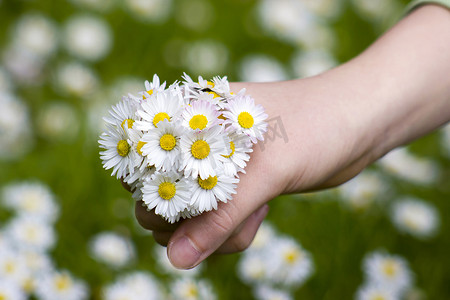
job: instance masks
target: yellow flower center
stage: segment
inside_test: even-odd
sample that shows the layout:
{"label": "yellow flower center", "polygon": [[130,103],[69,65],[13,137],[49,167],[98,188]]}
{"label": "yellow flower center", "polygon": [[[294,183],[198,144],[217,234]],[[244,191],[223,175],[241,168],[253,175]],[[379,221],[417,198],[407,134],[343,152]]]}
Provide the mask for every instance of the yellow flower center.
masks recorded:
{"label": "yellow flower center", "polygon": [[156,128],[159,122],[165,120],[163,119],[168,119],[166,120],[170,121],[170,117],[167,113],[163,112],[159,112],[161,113],[157,113],[153,119],[153,124]]}
{"label": "yellow flower center", "polygon": [[287,251],[284,255],[284,257],[285,261],[289,264],[294,264],[298,259],[300,255],[301,254],[297,251],[292,249],[292,250]]}
{"label": "yellow flower center", "polygon": [[132,128],[133,124],[134,124],[134,120],[132,119],[126,119],[122,121],[121,126],[124,129],[125,124],[126,122],[129,129]]}
{"label": "yellow flower center", "polygon": [[141,157],[142,155],[143,157],[142,148],[146,143],[147,142],[139,141],[137,145],[136,149],[139,155],[140,153]]}
{"label": "yellow flower center", "polygon": [[228,155],[222,155],[223,157],[228,158],[229,158],[234,155],[235,151],[235,145],[233,141],[230,141],[230,145],[231,153]]}
{"label": "yellow flower center", "polygon": [[215,86],[215,84],[213,82],[209,81],[207,81],[207,85],[212,88],[216,87]]}
{"label": "yellow flower center", "polygon": [[370,300],[386,300],[384,296],[380,295],[376,295]]}
{"label": "yellow flower center", "polygon": [[238,122],[241,127],[248,129],[252,127],[254,123],[254,119],[253,119],[252,115],[247,112],[243,111],[245,112],[241,112],[238,116]]}
{"label": "yellow flower center", "polygon": [[175,196],[176,190],[175,184],[171,182],[164,182],[159,185],[158,192],[160,196],[160,197],[166,200],[170,200],[171,199]]}
{"label": "yellow flower center", "polygon": [[390,260],[387,260],[383,265],[383,270],[385,274],[389,277],[393,277],[395,274],[397,270],[397,265],[394,261]]}
{"label": "yellow flower center", "polygon": [[217,176],[209,176],[208,178],[204,180],[199,177],[198,179],[198,183],[202,189],[209,190],[210,190],[216,186],[218,181]]}
{"label": "yellow flower center", "polygon": [[186,297],[191,298],[197,298],[198,296],[198,290],[196,286],[192,284],[190,284],[186,291]]}
{"label": "yellow flower center", "polygon": [[0,293],[0,300],[7,300],[8,299],[7,296],[6,296],[2,293]]}
{"label": "yellow flower center", "polygon": [[170,134],[164,134],[160,139],[160,147],[165,150],[167,151],[171,151],[176,145],[176,140],[174,136]]}
{"label": "yellow flower center", "polygon": [[123,157],[127,156],[130,150],[130,146],[127,142],[126,140],[120,140],[117,145],[117,151],[119,155]]}
{"label": "yellow flower center", "polygon": [[207,93],[213,95],[213,99],[216,98],[222,97],[215,92],[211,91]]}
{"label": "yellow flower center", "polygon": [[201,115],[197,115],[193,116],[189,122],[189,125],[191,129],[196,130],[194,129],[198,129],[202,130],[206,128],[208,122],[207,118],[203,115],[199,114]]}
{"label": "yellow flower center", "polygon": [[4,270],[5,270],[7,274],[12,274],[16,269],[16,265],[12,262],[11,261],[7,261],[4,266]]}
{"label": "yellow flower center", "polygon": [[227,118],[222,114],[221,113],[218,117],[218,119],[227,120]]}
{"label": "yellow flower center", "polygon": [[58,275],[55,280],[55,286],[57,290],[62,291],[62,290],[66,290],[70,287],[71,283],[71,279],[66,275]]}
{"label": "yellow flower center", "polygon": [[[149,90],[146,92],[150,95],[154,94],[153,93],[153,89]],[[143,98],[144,101],[147,97],[146,97],[144,93]]]}
{"label": "yellow flower center", "polygon": [[194,158],[195,157],[197,159],[202,159],[206,158],[209,154],[210,152],[210,148],[209,144],[205,141],[201,140],[197,140],[199,141],[194,142],[191,147],[191,152]]}

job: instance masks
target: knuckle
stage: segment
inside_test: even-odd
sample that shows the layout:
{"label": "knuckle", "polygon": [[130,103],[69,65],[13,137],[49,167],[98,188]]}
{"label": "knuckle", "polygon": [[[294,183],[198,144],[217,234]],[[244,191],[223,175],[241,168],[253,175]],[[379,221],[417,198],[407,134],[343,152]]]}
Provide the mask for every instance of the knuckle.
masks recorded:
{"label": "knuckle", "polygon": [[234,227],[235,222],[233,217],[229,210],[225,209],[218,209],[220,210],[216,210],[212,211],[211,218],[212,226],[214,230],[219,232],[222,233],[231,233],[231,231]]}

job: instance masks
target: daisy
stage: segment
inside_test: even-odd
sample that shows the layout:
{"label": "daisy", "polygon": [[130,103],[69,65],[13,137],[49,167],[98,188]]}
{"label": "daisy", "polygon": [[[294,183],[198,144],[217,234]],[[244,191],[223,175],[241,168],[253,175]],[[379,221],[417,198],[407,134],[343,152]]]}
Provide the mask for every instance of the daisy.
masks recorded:
{"label": "daisy", "polygon": [[218,204],[218,200],[225,203],[231,199],[231,195],[236,193],[235,191],[236,185],[239,181],[239,179],[226,175],[219,171],[216,176],[210,176],[206,179],[201,179],[199,176],[197,180],[194,180],[193,194],[192,195],[190,205],[196,209],[201,213],[205,211],[209,211],[213,209],[217,210]]}
{"label": "daisy", "polygon": [[54,300],[64,299],[67,300],[79,300],[86,299],[88,295],[88,289],[85,283],[73,277],[69,272],[65,271],[55,271],[48,273],[44,274],[39,278],[37,287],[36,288],[36,294],[39,299]]}
{"label": "daisy", "polygon": [[182,77],[185,81],[183,82],[184,84],[185,85],[192,89],[201,90],[209,89],[214,88],[215,83],[202,78],[204,77],[200,76],[198,78],[198,82],[194,82],[191,78],[190,76],[185,73],[184,72]]}
{"label": "daisy", "polygon": [[210,91],[196,90],[187,90],[185,96],[185,98],[189,104],[195,103],[197,101],[203,101],[207,102],[211,104],[215,107],[220,107],[218,108],[223,109],[225,106],[226,100],[215,93]]}
{"label": "daisy", "polygon": [[47,222],[54,222],[59,214],[59,209],[54,196],[48,187],[42,183],[36,181],[34,182],[29,182],[25,181],[23,182],[16,182],[4,187],[2,194],[3,204],[7,207],[15,211],[16,213],[34,217]]}
{"label": "daisy", "polygon": [[191,176],[194,180],[199,176],[204,180],[211,176],[216,176],[216,169],[218,165],[218,157],[224,153],[225,145],[229,146],[229,141],[224,139],[220,134],[222,130],[221,126],[217,125],[207,130],[196,132],[194,131],[186,133],[181,139],[181,160],[180,171],[184,170],[184,176]]}
{"label": "daisy", "polygon": [[21,252],[16,250],[9,247],[2,247],[0,250],[0,284],[5,277],[13,284],[19,286],[29,277],[30,271],[27,267]]}
{"label": "daisy", "polygon": [[245,173],[244,169],[246,165],[250,158],[249,153],[253,152],[250,138],[245,135],[240,135],[235,132],[230,131],[227,136],[230,140],[229,146],[227,154],[220,156],[218,160],[222,162],[224,173],[229,176],[237,176],[239,172]]}
{"label": "daisy", "polygon": [[[135,164],[135,169],[138,169],[142,173],[147,167],[152,166],[149,161],[148,157],[142,152],[142,148],[146,143],[143,139],[144,134],[142,131],[131,128],[131,129],[127,130],[128,135],[131,142],[131,150],[136,153],[135,154],[134,158],[135,158],[134,166]],[[127,176],[126,179],[129,180],[131,176]],[[133,172],[128,175],[134,175],[135,172]],[[133,182],[126,182],[130,184]]]}
{"label": "daisy", "polygon": [[314,269],[314,266],[310,254],[305,250],[294,240],[291,238],[283,237],[275,240],[268,250],[267,254],[270,258],[268,261],[268,278],[270,278],[272,282],[286,286],[299,286],[310,277]]}
{"label": "daisy", "polygon": [[166,84],[166,82],[164,82],[161,84],[160,85],[160,80],[156,73],[154,74],[152,82],[146,81],[145,82],[145,91],[143,92],[141,92],[143,100],[147,99],[148,98],[154,94],[156,95],[156,93],[164,91]]}
{"label": "daisy", "polygon": [[365,256],[363,263],[363,267],[369,283],[380,285],[392,291],[402,293],[412,286],[413,275],[409,268],[408,263],[404,258],[379,251],[375,251]]}
{"label": "daisy", "polygon": [[103,299],[108,300],[155,300],[164,299],[162,293],[160,292],[161,288],[158,282],[149,273],[139,272],[136,272],[124,275],[119,278],[113,283],[107,286],[103,290]]}
{"label": "daisy", "polygon": [[21,287],[15,284],[10,280],[6,278],[2,278],[0,281],[0,299],[5,300],[23,300],[28,299],[28,298],[24,292],[21,288]]}
{"label": "daisy", "polygon": [[254,144],[259,140],[264,140],[263,135],[267,130],[268,124],[264,121],[269,116],[264,112],[264,108],[260,105],[255,105],[253,100],[250,96],[238,95],[226,104],[226,110],[223,114],[227,120],[223,124],[228,124],[239,134],[243,133],[249,137]]}
{"label": "daisy", "polygon": [[186,277],[175,280],[170,288],[172,299],[177,300],[198,300],[205,299],[212,300],[216,299],[216,297],[209,282],[205,280],[200,280]]}
{"label": "daisy", "polygon": [[157,128],[146,133],[142,138],[143,145],[142,150],[143,155],[147,157],[149,164],[155,166],[156,171],[169,171],[178,166],[176,164],[178,160],[180,151],[180,137],[184,134],[184,129],[179,122],[169,122],[166,118],[163,121],[159,122]]}
{"label": "daisy", "polygon": [[233,94],[230,89],[229,83],[227,79],[227,76],[221,77],[217,76],[212,79],[213,87],[208,88],[211,90],[211,91],[224,98],[230,98]]}
{"label": "daisy", "polygon": [[189,206],[190,188],[187,178],[182,178],[177,172],[162,173],[156,172],[153,176],[151,180],[148,180],[143,183],[142,191],[143,195],[143,200],[149,210],[155,208],[155,213],[164,217],[171,217],[175,216]]}
{"label": "daisy", "polygon": [[267,222],[263,222],[259,228],[248,250],[251,251],[259,251],[267,247],[275,237],[276,233],[274,229],[271,224]]}
{"label": "daisy", "polygon": [[120,126],[124,129],[126,127],[130,129],[132,128],[134,123],[137,118],[136,116],[137,106],[140,104],[132,98],[124,96],[121,101],[117,104],[113,106],[111,110],[109,110],[109,116],[102,118],[107,123],[116,126]]}
{"label": "daisy", "polygon": [[90,243],[90,250],[91,254],[96,260],[104,263],[114,268],[119,268],[124,266],[132,260],[134,256],[134,248],[130,240],[113,232],[103,232],[93,237]]}
{"label": "daisy", "polygon": [[165,119],[171,121],[177,118],[181,112],[183,102],[183,98],[179,90],[165,90],[164,92],[160,92],[156,94],[152,101],[146,101],[141,103],[141,108],[136,112],[141,118],[142,116],[142,121],[136,121],[136,129],[144,131],[148,131],[157,128],[157,124],[161,121]]}
{"label": "daisy", "polygon": [[439,226],[439,216],[435,207],[428,203],[414,198],[404,198],[394,203],[391,212],[391,219],[393,223],[399,231],[410,234],[418,238],[426,238],[435,234]]}
{"label": "daisy", "polygon": [[186,208],[177,214],[178,215],[168,217],[164,217],[165,220],[170,223],[174,223],[179,221],[181,219],[185,219],[194,217],[200,214],[199,211],[194,208],[190,206],[189,206]]}
{"label": "daisy", "polygon": [[116,175],[117,178],[122,178],[133,171],[136,163],[136,153],[131,148],[132,143],[128,137],[127,131],[127,127],[124,129],[120,127],[116,128],[110,125],[108,125],[108,130],[101,135],[99,142],[101,148],[106,150],[99,153],[102,160],[103,166],[106,170],[113,168],[112,176]]}
{"label": "daisy", "polygon": [[219,113],[214,106],[214,105],[206,101],[200,100],[192,103],[192,105],[186,107],[182,114],[184,127],[193,130],[203,130],[211,127],[219,123]]}
{"label": "daisy", "polygon": [[293,300],[293,297],[286,291],[278,289],[276,289],[268,285],[258,285],[254,290],[254,294],[256,299],[261,300]]}
{"label": "daisy", "polygon": [[269,258],[263,253],[249,252],[251,253],[244,252],[244,254],[239,261],[238,266],[237,264],[238,270],[238,275],[245,283],[250,284],[257,284],[262,283],[267,281],[268,277],[268,266],[267,262]]}
{"label": "daisy", "polygon": [[366,284],[361,287],[357,291],[355,299],[358,300],[396,300],[401,298],[394,294],[394,292],[387,288],[383,286],[372,284]]}

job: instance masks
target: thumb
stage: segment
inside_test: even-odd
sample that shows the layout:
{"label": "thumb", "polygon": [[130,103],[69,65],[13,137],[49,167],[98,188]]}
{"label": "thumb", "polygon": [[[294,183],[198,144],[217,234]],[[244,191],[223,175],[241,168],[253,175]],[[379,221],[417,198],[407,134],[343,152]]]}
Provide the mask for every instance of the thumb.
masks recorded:
{"label": "thumb", "polygon": [[176,268],[187,269],[194,267],[218,249],[233,233],[240,224],[262,205],[274,197],[273,192],[269,188],[271,185],[266,182],[262,182],[262,178],[268,178],[258,170],[258,172],[250,172],[242,175],[237,188],[237,193],[229,203],[219,203],[217,210],[214,210],[184,221],[181,224],[172,236],[168,244],[168,256],[171,262]]}

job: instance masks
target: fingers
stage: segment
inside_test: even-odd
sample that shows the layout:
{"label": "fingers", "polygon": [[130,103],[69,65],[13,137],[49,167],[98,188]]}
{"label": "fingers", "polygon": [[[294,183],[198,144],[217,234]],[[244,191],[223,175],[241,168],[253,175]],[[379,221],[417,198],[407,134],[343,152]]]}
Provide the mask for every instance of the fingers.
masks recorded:
{"label": "fingers", "polygon": [[180,223],[175,223],[171,224],[166,221],[160,216],[155,214],[153,210],[148,211],[147,208],[142,201],[137,201],[135,207],[135,214],[139,224],[144,228],[150,230],[154,230],[164,232],[166,231],[171,232],[175,231],[179,224]]}
{"label": "fingers", "polygon": [[[237,227],[262,205],[274,197],[276,193],[272,187],[273,178],[268,181],[270,172],[264,167],[258,168],[252,164],[253,168],[241,176],[241,180],[236,191],[238,192],[233,199],[227,203],[220,203],[218,209],[200,215],[194,218],[185,220],[175,232],[168,243],[168,255],[170,260],[175,267],[184,269],[191,268],[195,266],[215,251],[235,232]],[[231,251],[235,248],[242,248],[250,240],[250,236],[254,235],[258,226],[256,220],[250,222],[247,228],[242,235],[230,240],[230,245],[224,246],[223,251]],[[235,245],[231,246],[234,241]]]}
{"label": "fingers", "polygon": [[259,227],[267,214],[269,210],[269,205],[265,204],[256,211],[245,220],[241,229],[231,235],[230,238],[217,249],[216,253],[224,254],[238,252],[243,251],[249,247],[255,236],[257,232]]}

